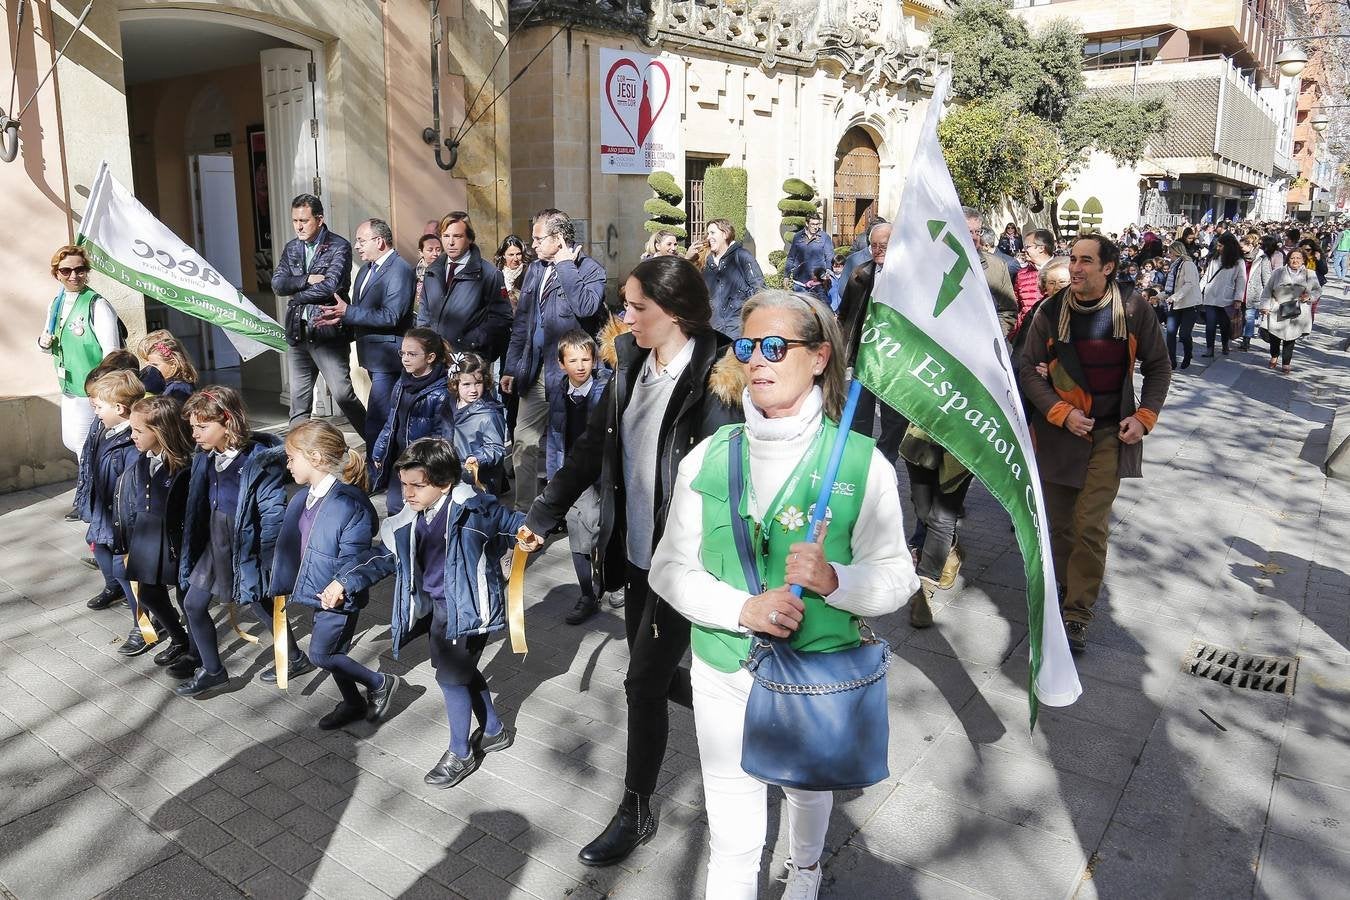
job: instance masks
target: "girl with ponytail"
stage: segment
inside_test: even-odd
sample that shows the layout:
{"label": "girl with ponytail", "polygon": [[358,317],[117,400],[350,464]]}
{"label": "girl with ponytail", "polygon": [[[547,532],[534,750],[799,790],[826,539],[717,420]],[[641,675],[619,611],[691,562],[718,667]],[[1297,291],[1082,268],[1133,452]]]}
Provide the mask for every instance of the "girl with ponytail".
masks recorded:
{"label": "girl with ponytail", "polygon": [[336,602],[325,603],[319,593],[363,554],[368,554],[379,524],[378,517],[366,494],[369,486],[364,455],[348,446],[342,432],[325,421],[312,419],[297,424],[288,434],[285,443],[288,470],[302,489],[289,502],[272,564],[271,594],[314,609],[308,656],[315,665],[330,671],[343,699],[318,722],[319,728],[329,731],[364,718],[376,723],[384,717],[400,681],[397,675],[376,673],[347,655],[359,616],[369,597],[365,591],[352,592]]}

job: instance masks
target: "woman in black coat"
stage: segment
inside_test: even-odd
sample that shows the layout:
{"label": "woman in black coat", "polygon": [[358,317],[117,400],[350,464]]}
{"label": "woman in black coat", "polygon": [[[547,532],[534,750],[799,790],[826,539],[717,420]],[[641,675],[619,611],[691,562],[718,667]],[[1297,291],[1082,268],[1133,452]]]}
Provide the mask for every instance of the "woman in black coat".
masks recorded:
{"label": "woman in black coat", "polygon": [[665,753],[669,726],[667,700],[692,708],[689,672],[678,665],[689,647],[690,623],[648,590],[647,577],[653,551],[660,538],[680,462],[692,448],[723,425],[742,420],[743,369],[730,353],[730,341],[710,328],[711,309],[708,291],[697,269],[685,259],[666,256],[644,260],[632,271],[623,288],[627,333],[603,334],[604,355],[615,373],[589,418],[588,428],[530,510],[520,540],[533,550],[561,520],[578,497],[598,479],[601,508],[595,561],[603,590],[626,587],[625,620],[631,659],[625,681],[628,715],[628,740],[624,798],[607,829],[578,854],[582,863],[600,867],[618,863],[655,834],[658,822],[650,804]]}

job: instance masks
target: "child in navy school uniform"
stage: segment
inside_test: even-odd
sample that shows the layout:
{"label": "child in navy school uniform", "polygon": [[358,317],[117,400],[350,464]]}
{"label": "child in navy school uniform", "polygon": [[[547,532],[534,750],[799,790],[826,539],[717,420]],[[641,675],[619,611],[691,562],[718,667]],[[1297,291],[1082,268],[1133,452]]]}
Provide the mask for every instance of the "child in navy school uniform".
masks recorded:
{"label": "child in navy school uniform", "polygon": [[101,375],[90,387],[89,395],[96,417],[80,461],[76,492],[76,505],[88,527],[85,539],[90,545],[97,565],[105,580],[103,591],[86,604],[93,609],[107,608],[118,596],[125,597],[131,610],[132,626],[127,639],[117,652],[132,657],[149,649],[137,625],[138,612],[127,576],[123,555],[116,552],[115,513],[118,480],[127,467],[134,464],[137,452],[131,440],[129,419],[131,406],[144,396],[144,387],[134,371],[118,370]]}
{"label": "child in navy school uniform", "polygon": [[450,371],[450,385],[455,394],[455,401],[447,405],[446,417],[452,417],[451,438],[456,456],[462,463],[466,482],[472,483],[475,477],[484,490],[495,495],[503,490],[506,420],[504,409],[493,393],[488,365],[483,358],[472,352],[455,355]]}
{"label": "child in navy school uniform", "polygon": [[[566,377],[560,389],[552,393],[548,401],[549,414],[545,440],[547,477],[551,479],[562,466],[568,451],[585,430],[592,409],[598,404],[611,375],[610,371],[602,366],[597,367],[599,348],[594,338],[583,330],[575,329],[563,335],[558,344],[558,358]],[[594,576],[592,561],[599,529],[599,502],[598,487],[594,485],[586,489],[569,510],[566,517],[568,538],[581,595],[574,607],[564,618],[568,624],[579,624],[598,612],[600,591]]]}
{"label": "child in navy school uniform", "polygon": [[[229,676],[219,654],[217,632],[209,609],[213,597],[237,604],[248,604],[267,630],[272,628],[273,598],[267,593],[274,550],[285,512],[285,454],[281,439],[271,434],[250,431],[240,393],[229,387],[211,386],[195,392],[183,407],[195,442],[205,452],[197,454],[192,464],[178,577],[185,594],[184,606],[195,654],[185,655],[168,668],[171,674],[189,678],[175,689],[181,696],[197,696],[228,683]],[[313,670],[314,666],[298,649],[293,635],[289,635],[289,675],[298,676]],[[276,683],[275,668],[269,667],[259,678],[266,683]]]}
{"label": "child in navy school uniform", "polygon": [[341,431],[327,422],[310,419],[293,427],[284,441],[288,470],[302,490],[289,500],[272,565],[270,593],[314,610],[308,655],[315,665],[329,671],[343,699],[317,723],[320,729],[332,730],[362,719],[377,722],[383,718],[401,681],[396,675],[374,672],[347,656],[361,610],[369,599],[366,591],[355,591],[344,599],[329,603],[321,600],[321,593],[342,570],[368,555],[378,527],[378,515],[367,497],[368,479],[365,456],[348,446]]}
{"label": "child in navy school uniform", "polygon": [[195,389],[199,376],[182,342],[168,330],[160,329],[148,333],[139,344],[139,354],[148,364],[146,368],[154,369],[163,380],[164,384],[160,390],[151,392],[175,398],[184,403]]}
{"label": "child in navy school uniform", "polygon": [[414,440],[429,436],[449,437],[449,429],[453,416],[445,417],[444,410],[450,406],[449,389],[446,380],[448,350],[442,338],[432,329],[419,327],[408,330],[403,336],[400,354],[403,371],[391,395],[388,418],[369,454],[375,490],[387,490],[387,514],[396,515],[403,506],[401,486],[392,471],[394,462]]}
{"label": "child in navy school uniform", "polygon": [[[397,574],[391,624],[395,652],[427,627],[431,659],[445,703],[450,732],[449,748],[423,780],[429,785],[449,789],[477,770],[484,754],[508,748],[515,734],[499,720],[488,686],[478,666],[489,633],[506,627],[506,584],[499,562],[515,543],[515,535],[526,517],[503,506],[495,497],[461,482],[461,465],[449,441],[429,437],[413,443],[395,463],[406,505],[399,515],[384,521],[380,534],[382,549],[372,549],[365,560],[349,568],[323,591],[325,606],[364,590],[391,574]],[[475,717],[480,725],[471,736],[469,729]]]}
{"label": "child in navy school uniform", "polygon": [[132,585],[138,605],[149,613],[157,629],[169,635],[169,645],[154,657],[155,665],[168,666],[189,652],[189,638],[177,610],[170,600],[169,586],[176,586],[188,484],[187,476],[194,449],[182,411],[182,404],[174,398],[157,396],[138,399],[130,409],[130,437],[138,453],[133,463],[123,472],[118,484],[116,514],[117,551],[125,553],[126,580]]}

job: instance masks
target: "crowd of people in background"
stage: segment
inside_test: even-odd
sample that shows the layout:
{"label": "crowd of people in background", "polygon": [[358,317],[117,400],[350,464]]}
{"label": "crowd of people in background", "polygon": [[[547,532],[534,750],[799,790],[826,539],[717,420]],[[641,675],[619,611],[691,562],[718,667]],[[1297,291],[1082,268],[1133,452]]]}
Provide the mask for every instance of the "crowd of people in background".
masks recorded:
{"label": "crowd of people in background", "polygon": [[[450,729],[445,753],[425,775],[428,786],[453,787],[513,741],[478,665],[489,635],[506,626],[503,558],[516,544],[531,550],[565,529],[579,591],[564,620],[577,627],[609,606],[623,611],[630,661],[626,679],[628,742],[623,794],[613,821],[579,855],[590,866],[617,864],[656,833],[655,792],[669,732],[669,701],[695,709],[712,837],[709,885],[751,897],[763,841],[763,785],[747,787],[720,717],[744,715],[746,683],[734,672],[748,630],[791,636],[807,608],[830,609],[830,640],[856,638],[853,616],[885,614],[906,600],[913,627],[932,627],[934,594],[953,588],[962,560],[958,530],[972,474],[920,429],[865,390],[852,428],[876,445],[854,461],[868,490],[858,519],[897,525],[854,532],[848,591],[815,544],[763,542],[788,568],[757,586],[699,555],[710,493],[699,472],[726,466],[728,426],[745,422],[751,477],[783,485],[799,457],[838,421],[844,371],[854,363],[870,294],[887,261],[892,224],[875,216],[851,245],[837,248],[814,214],[785,246],[784,290],[765,290],[765,275],[729,220],[715,219],[686,247],[677,232],[656,230],[619,291],[620,316],[606,297],[606,267],[587,252],[566,212],[546,208],[532,218],[528,239],[512,235],[485,253],[465,211],[427,222],[413,264],[398,255],[389,223],[374,217],[357,224],[350,243],[327,227],[320,198],[303,193],[291,202],[293,232],[271,280],[284,308],[291,407],[285,436],[253,429],[240,391],[206,381],[174,334],[154,330],[130,350],[112,306],[88,286],[89,260],[80,246],[60,247],[50,265],[60,287],[38,344],[55,357],[65,441],[80,462],[74,510],[105,586],[87,604],[94,611],[125,604],[131,616],[123,656],[150,652],[185,697],[202,697],[230,683],[213,608],[247,606],[267,632],[286,636],[287,665],[262,670],[265,684],[322,669],[332,674],[342,700],[316,722],[321,730],[388,717],[401,677],[372,670],[347,654],[372,586],[394,575],[393,655],[425,633]],[[1105,567],[1108,516],[1122,477],[1139,476],[1143,437],[1154,429],[1174,371],[1192,366],[1196,326],[1204,322],[1202,358],[1268,344],[1271,368],[1289,374],[1297,341],[1312,329],[1322,287],[1350,264],[1350,226],[1203,224],[1058,238],[1045,227],[994,226],[968,207],[966,221],[1014,367],[1036,442],[1068,645],[1081,654]],[[814,898],[829,804],[790,793],[795,825],[789,889]],[[311,415],[318,374],[357,437]],[[903,459],[916,520],[904,534],[894,471]],[[288,599],[313,617],[305,650],[286,614]],[[359,400],[350,367],[352,347],[371,389]],[[805,606],[780,587],[790,581],[814,590]],[[750,498],[754,515],[771,515],[766,496]],[[695,671],[682,667],[693,638]]]}

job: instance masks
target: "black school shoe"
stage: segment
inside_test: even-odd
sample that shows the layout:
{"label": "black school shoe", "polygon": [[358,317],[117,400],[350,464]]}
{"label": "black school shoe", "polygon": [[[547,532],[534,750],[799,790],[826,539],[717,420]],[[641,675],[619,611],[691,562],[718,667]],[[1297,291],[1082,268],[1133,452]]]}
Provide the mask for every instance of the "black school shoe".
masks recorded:
{"label": "black school shoe", "polygon": [[568,625],[578,625],[589,619],[597,613],[599,609],[598,601],[593,597],[581,595],[572,609],[565,615],[564,620]]}
{"label": "black school shoe", "polygon": [[334,709],[324,716],[317,722],[320,730],[335,730],[345,725],[365,719],[367,714],[366,704],[348,704],[345,700],[337,704]]}
{"label": "black school shoe", "polygon": [[199,656],[189,650],[181,655],[166,667],[166,673],[172,677],[183,679],[191,678],[196,671],[201,665],[201,660]]}
{"label": "black school shoe", "polygon": [[456,785],[476,771],[480,764],[482,758],[470,752],[469,758],[459,758],[448,749],[436,765],[424,777],[424,782],[431,786],[443,789],[447,789]]}
{"label": "black school shoe", "polygon": [[86,603],[87,608],[94,610],[103,610],[108,608],[117,602],[124,599],[124,593],[120,587],[105,587],[98,595],[89,599]]}
{"label": "black school shoe", "polygon": [[485,754],[507,749],[513,744],[516,730],[503,726],[498,734],[491,736],[485,736],[481,727],[475,729],[470,738],[470,746],[477,749],[481,754]]}
{"label": "black school shoe", "polygon": [[63,519],[70,522],[81,521],[81,517],[80,513],[76,507],[73,506],[64,514]]}
{"label": "black school shoe", "polygon": [[176,687],[175,691],[178,695],[188,697],[199,696],[213,689],[227,684],[229,680],[228,672],[224,670],[215,674],[210,674],[199,668],[192,678]]}
{"label": "black school shoe", "polygon": [[382,683],[379,688],[369,690],[366,717],[370,723],[378,723],[385,717],[396,691],[403,681],[395,674],[384,674]]}
{"label": "black school shoe", "polygon": [[168,647],[159,652],[153,659],[154,664],[158,666],[170,666],[189,652],[187,644],[171,642]]}
{"label": "black school shoe", "polygon": [[160,641],[147,642],[138,627],[133,627],[126,640],[116,651],[121,655],[127,657],[133,657],[147,652]]}
{"label": "black school shoe", "polygon": [[[302,656],[298,662],[290,662],[288,666],[288,678],[298,677],[313,671],[318,667],[306,656]],[[259,681],[268,684],[277,684],[277,674],[275,666],[270,666],[259,675]]]}

